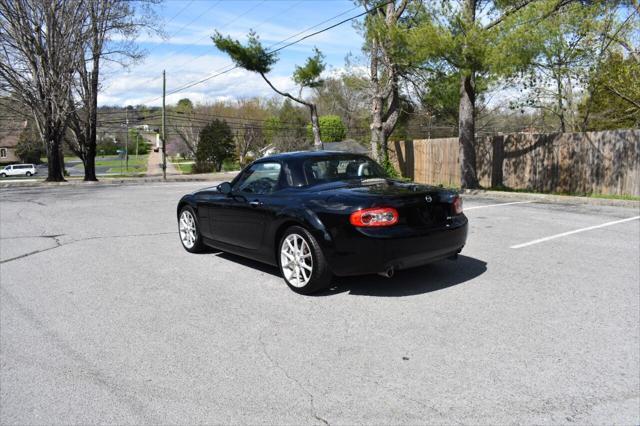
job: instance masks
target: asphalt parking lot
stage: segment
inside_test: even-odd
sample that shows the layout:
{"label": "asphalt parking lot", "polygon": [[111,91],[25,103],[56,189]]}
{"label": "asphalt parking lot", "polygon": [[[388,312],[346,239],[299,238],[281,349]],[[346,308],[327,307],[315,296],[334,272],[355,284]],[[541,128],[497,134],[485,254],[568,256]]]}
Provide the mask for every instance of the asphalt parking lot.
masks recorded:
{"label": "asphalt parking lot", "polygon": [[467,198],[464,205],[471,224],[468,243],[457,262],[448,260],[413,270],[399,272],[393,279],[371,276],[336,279],[333,289],[310,298],[289,291],[275,269],[223,253],[188,254],[179,243],[174,207],[180,195],[204,185],[197,182],[140,185],[2,189],[0,199],[0,424],[83,423],[226,424],[505,424],[640,424],[640,224],[638,208],[553,204],[538,201],[514,204],[498,199]]}

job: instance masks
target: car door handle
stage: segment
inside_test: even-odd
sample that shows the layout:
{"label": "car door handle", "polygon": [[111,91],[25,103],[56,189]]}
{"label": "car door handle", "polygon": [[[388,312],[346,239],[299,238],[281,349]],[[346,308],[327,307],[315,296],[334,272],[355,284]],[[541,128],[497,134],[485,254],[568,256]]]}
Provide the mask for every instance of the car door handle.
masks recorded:
{"label": "car door handle", "polygon": [[262,202],[261,202],[257,200],[253,200],[255,201],[250,201],[249,204],[253,207],[257,207],[262,205]]}

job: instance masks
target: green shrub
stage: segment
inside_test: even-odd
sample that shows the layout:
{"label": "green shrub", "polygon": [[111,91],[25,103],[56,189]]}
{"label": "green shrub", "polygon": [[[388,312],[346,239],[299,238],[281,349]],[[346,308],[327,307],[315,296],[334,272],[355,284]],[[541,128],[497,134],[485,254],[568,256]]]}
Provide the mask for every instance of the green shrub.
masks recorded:
{"label": "green shrub", "polygon": [[[321,138],[322,142],[337,142],[342,141],[346,138],[347,130],[345,125],[340,117],[336,115],[326,115],[319,117],[319,121]],[[308,137],[313,140],[312,128],[311,124],[307,124],[307,129]]]}

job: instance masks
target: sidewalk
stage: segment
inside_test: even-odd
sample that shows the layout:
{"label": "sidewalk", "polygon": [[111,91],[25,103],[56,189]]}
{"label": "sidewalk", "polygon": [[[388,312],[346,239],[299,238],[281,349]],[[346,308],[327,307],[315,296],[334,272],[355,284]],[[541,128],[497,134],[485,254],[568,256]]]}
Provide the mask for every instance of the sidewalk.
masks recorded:
{"label": "sidewalk", "polygon": [[[148,156],[148,160],[147,171],[145,176],[150,177],[163,175],[162,170],[162,155],[161,151],[155,152],[151,150]],[[167,158],[167,165],[166,172],[167,176],[182,175]]]}

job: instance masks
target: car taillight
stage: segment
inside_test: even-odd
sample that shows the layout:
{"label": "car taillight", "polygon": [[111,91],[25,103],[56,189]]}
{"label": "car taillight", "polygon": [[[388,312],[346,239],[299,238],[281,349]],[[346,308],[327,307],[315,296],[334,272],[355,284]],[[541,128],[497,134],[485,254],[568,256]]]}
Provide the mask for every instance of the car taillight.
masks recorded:
{"label": "car taillight", "polygon": [[455,215],[458,215],[463,213],[463,204],[462,200],[460,196],[456,196],[453,202],[453,210]]}
{"label": "car taillight", "polygon": [[398,222],[399,216],[396,209],[388,207],[382,208],[371,208],[359,210],[351,214],[350,219],[351,224],[358,227],[381,227],[394,225]]}

